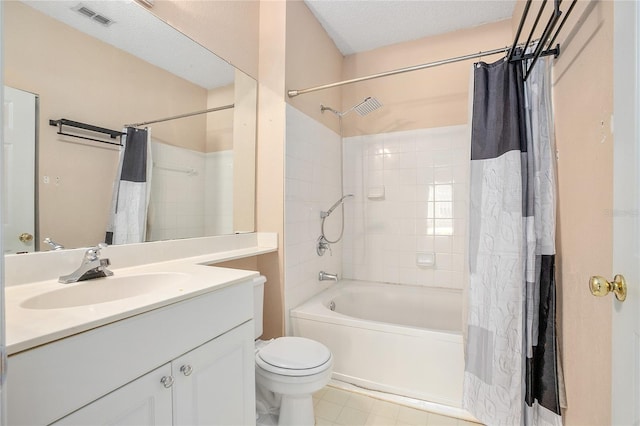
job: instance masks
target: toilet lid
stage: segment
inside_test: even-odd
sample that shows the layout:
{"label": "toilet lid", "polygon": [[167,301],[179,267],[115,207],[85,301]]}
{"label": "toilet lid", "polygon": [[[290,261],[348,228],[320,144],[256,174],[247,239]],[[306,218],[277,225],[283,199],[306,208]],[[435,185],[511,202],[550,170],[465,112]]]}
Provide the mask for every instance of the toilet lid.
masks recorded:
{"label": "toilet lid", "polygon": [[[309,339],[298,337],[280,337],[258,351],[258,358],[268,366],[272,366],[278,369],[293,370],[315,370],[329,361],[331,357],[331,353],[327,347],[320,343]],[[299,373],[305,373],[305,371],[299,371]]]}

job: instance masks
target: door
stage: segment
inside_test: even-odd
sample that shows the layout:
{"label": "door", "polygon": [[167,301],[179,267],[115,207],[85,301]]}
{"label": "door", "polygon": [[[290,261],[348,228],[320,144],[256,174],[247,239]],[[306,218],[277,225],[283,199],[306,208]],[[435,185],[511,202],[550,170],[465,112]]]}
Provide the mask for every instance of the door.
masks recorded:
{"label": "door", "polygon": [[172,368],[175,383],[173,387],[174,413],[174,425],[223,425],[227,426],[255,424],[255,409],[254,356],[253,333],[254,329],[253,322],[249,321],[173,361]]}
{"label": "door", "polygon": [[156,426],[172,424],[171,385],[164,386],[162,379],[171,375],[170,363],[162,366],[93,402],[54,423],[57,426],[82,426],[96,424],[118,426]]}
{"label": "door", "polygon": [[638,40],[640,25],[640,5],[634,1],[616,1],[614,5],[614,189],[613,230],[614,245],[613,262],[614,274],[625,275],[628,287],[627,299],[623,302],[613,300],[612,362],[612,425],[640,425],[640,225],[640,133],[639,129],[640,111],[640,44]]}
{"label": "door", "polygon": [[2,192],[5,196],[3,204],[4,253],[30,252],[35,251],[36,246],[35,223],[35,160],[37,96],[31,93],[5,86],[4,91],[4,145],[3,182]]}

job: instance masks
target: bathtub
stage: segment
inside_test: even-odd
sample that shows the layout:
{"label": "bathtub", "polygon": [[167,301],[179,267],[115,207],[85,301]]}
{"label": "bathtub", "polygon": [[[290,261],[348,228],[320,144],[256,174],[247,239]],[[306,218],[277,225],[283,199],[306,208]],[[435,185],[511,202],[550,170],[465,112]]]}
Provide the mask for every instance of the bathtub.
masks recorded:
{"label": "bathtub", "polygon": [[426,287],[343,280],[291,311],[291,327],[294,335],[311,338],[324,344],[332,351],[334,358],[334,379],[364,388],[458,408],[461,406],[464,363],[462,331],[462,296],[460,290],[439,289]]}

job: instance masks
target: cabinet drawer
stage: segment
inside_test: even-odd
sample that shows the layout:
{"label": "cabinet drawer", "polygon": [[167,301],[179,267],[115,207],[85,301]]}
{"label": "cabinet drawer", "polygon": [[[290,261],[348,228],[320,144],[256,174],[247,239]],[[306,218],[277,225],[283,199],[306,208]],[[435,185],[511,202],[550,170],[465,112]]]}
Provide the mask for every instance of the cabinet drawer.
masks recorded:
{"label": "cabinet drawer", "polygon": [[253,285],[250,280],[107,325],[36,348],[13,355],[9,359],[7,383],[7,400],[8,424],[15,425],[49,424],[198,346],[251,319],[253,315]]}

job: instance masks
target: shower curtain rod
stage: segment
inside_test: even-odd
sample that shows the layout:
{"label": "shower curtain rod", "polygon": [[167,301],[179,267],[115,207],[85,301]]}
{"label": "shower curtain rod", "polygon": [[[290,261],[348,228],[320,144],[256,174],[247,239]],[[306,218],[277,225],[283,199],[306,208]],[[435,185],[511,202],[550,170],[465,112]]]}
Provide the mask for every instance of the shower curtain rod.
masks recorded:
{"label": "shower curtain rod", "polygon": [[[342,81],[323,85],[304,89],[292,90],[288,90],[287,95],[291,98],[303,94],[336,87],[368,80],[400,74],[439,66],[448,64],[496,54],[510,52],[511,46],[507,47],[499,48],[447,59],[418,65],[393,70],[352,79]],[[557,56],[559,53],[559,45],[554,48],[543,51],[539,56],[545,56],[552,55]],[[533,58],[534,54],[528,54],[517,57],[516,60],[521,60]]]}
{"label": "shower curtain rod", "polygon": [[207,113],[212,112],[224,110],[234,108],[234,104],[230,104],[222,106],[194,112],[188,113],[160,119],[138,123],[130,124],[125,125],[125,127],[138,127],[150,124],[156,123],[178,119]]}

